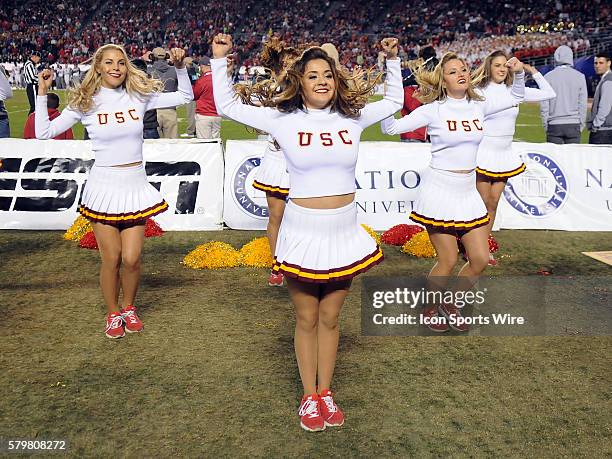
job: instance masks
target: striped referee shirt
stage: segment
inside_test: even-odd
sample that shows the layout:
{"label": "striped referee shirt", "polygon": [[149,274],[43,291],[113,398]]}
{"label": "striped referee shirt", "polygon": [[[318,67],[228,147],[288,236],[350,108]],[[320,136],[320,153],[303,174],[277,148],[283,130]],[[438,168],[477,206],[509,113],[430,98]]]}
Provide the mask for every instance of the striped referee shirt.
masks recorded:
{"label": "striped referee shirt", "polygon": [[24,81],[27,84],[38,84],[38,73],[36,69],[36,65],[30,58],[24,65],[23,71]]}

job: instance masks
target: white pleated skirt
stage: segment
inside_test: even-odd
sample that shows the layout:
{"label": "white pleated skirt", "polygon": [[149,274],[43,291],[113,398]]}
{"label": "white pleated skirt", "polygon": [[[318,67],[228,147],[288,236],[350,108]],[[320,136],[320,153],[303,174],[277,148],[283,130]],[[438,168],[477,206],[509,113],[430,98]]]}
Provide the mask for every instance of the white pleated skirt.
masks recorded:
{"label": "white pleated skirt", "polygon": [[269,142],[261,162],[255,174],[253,187],[265,192],[269,195],[282,199],[286,199],[289,193],[290,183],[286,162],[283,152],[276,149],[273,143]]}
{"label": "white pleated skirt", "polygon": [[313,209],[301,207],[289,200],[285,210],[279,232],[274,260],[273,272],[305,282],[318,283],[326,283],[350,279],[368,270],[383,260],[383,254],[376,242],[357,222],[357,209],[355,203],[334,209]]}
{"label": "white pleated skirt", "polygon": [[476,173],[459,173],[436,169],[430,167],[423,172],[415,205],[410,215],[410,219],[424,226],[428,229],[453,233],[460,232],[465,232],[478,227],[486,225],[490,220],[484,203],[476,188]]}
{"label": "white pleated skirt", "polygon": [[477,167],[476,171],[479,175],[494,181],[501,181],[520,174],[526,169],[526,167],[519,155],[512,150],[513,136],[484,136],[479,146],[477,157]]}
{"label": "white pleated skirt", "polygon": [[148,182],[144,165],[124,167],[99,167],[94,164],[89,173],[82,196],[79,208],[79,212],[91,221],[117,226],[130,226],[144,223],[147,219],[167,210],[168,205],[159,192]]}

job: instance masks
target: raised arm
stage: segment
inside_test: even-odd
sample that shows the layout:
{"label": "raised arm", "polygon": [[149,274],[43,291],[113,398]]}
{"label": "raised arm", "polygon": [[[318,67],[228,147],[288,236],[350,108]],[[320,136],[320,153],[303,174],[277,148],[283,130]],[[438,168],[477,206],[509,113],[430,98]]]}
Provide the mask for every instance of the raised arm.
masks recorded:
{"label": "raised arm", "polygon": [[178,91],[166,93],[153,93],[148,99],[146,104],[145,111],[158,108],[174,107],[186,104],[190,102],[194,99],[191,83],[184,63],[185,51],[179,48],[173,48],[170,52],[172,60],[176,69],[178,86]]}
{"label": "raised arm", "polygon": [[223,116],[252,127],[259,130],[271,133],[275,130],[275,123],[274,118],[278,117],[278,111],[270,108],[252,106],[243,103],[235,97],[235,93],[230,81],[227,76],[227,56],[232,47],[232,43],[231,36],[224,34],[217,34],[213,40],[212,48],[214,59],[211,60],[211,64],[213,77],[213,90],[214,98],[218,113]]}
{"label": "raised arm", "polygon": [[81,113],[66,107],[58,117],[51,121],[49,119],[47,107],[47,92],[53,80],[53,72],[47,69],[40,72],[39,77],[38,95],[36,99],[35,114],[35,130],[36,138],[41,139],[52,139],[70,128],[81,119]]}
{"label": "raised arm", "polygon": [[524,64],[525,70],[532,75],[532,77],[538,86],[538,89],[534,88],[525,88],[525,102],[537,102],[555,98],[556,94],[553,88],[543,76],[543,75],[530,65]]}
{"label": "raised arm", "polygon": [[359,121],[360,126],[364,129],[369,126],[392,115],[403,107],[403,92],[400,60],[397,56],[398,50],[398,43],[396,38],[387,38],[382,40],[381,44],[387,56],[386,62],[387,74],[387,90],[382,100],[368,104],[362,109]]}
{"label": "raised arm", "polygon": [[494,98],[485,98],[483,109],[485,116],[505,110],[516,106],[525,99],[525,74],[523,68],[523,64],[517,59],[514,57],[507,61],[506,65],[510,70],[514,72],[514,81],[509,95],[505,96],[501,96]]}
{"label": "raised arm", "polygon": [[432,121],[432,111],[436,106],[433,104],[419,106],[417,109],[400,119],[396,119],[392,116],[385,119],[381,122],[381,129],[384,134],[391,135],[401,134],[406,132],[410,132],[422,127],[429,125]]}

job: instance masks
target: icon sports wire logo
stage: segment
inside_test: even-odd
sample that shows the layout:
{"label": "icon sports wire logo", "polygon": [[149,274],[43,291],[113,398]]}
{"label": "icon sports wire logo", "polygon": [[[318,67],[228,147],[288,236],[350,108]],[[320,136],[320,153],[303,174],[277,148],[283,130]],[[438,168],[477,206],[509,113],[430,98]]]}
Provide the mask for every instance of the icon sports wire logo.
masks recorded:
{"label": "icon sports wire logo", "polygon": [[[88,172],[94,161],[75,158],[53,157],[33,158],[26,160],[19,157],[2,158],[0,170],[0,212],[61,212],[76,208],[81,196]],[[171,177],[186,177],[178,182],[178,191],[175,206],[175,214],[193,214],[195,210],[201,173],[201,167],[197,162],[183,161],[181,162],[146,162],[146,171],[149,182],[159,190],[163,182]]]}
{"label": "icon sports wire logo", "polygon": [[527,168],[525,172],[509,180],[504,191],[504,196],[507,202],[516,210],[526,215],[537,217],[544,217],[553,214],[568,200],[568,183],[566,175],[558,164],[552,158],[540,152],[530,152],[525,155]]}

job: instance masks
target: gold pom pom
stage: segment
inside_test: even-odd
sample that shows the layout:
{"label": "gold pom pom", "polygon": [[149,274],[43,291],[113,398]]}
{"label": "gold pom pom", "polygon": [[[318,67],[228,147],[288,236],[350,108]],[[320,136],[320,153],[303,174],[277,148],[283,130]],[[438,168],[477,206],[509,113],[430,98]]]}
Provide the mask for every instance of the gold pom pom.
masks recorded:
{"label": "gold pom pom", "polygon": [[240,265],[241,257],[240,253],[230,245],[223,242],[214,241],[200,245],[184,257],[183,264],[194,269],[214,269],[235,267]]}
{"label": "gold pom pom", "polygon": [[69,229],[64,233],[63,237],[65,240],[78,241],[87,233],[92,230],[91,222],[81,215],[80,214]]}
{"label": "gold pom pom", "polygon": [[417,257],[433,258],[436,256],[436,252],[431,242],[428,234],[425,230],[416,234],[407,242],[403,245],[401,251]]}
{"label": "gold pom pom", "polygon": [[270,248],[269,242],[267,237],[262,237],[251,240],[252,241],[244,245],[240,250],[241,259],[243,266],[271,268],[273,263],[273,259]]}
{"label": "gold pom pom", "polygon": [[372,228],[367,225],[363,224],[361,224],[361,225],[372,238],[375,239],[376,242],[379,246],[381,243],[381,235],[380,235],[373,230]]}

